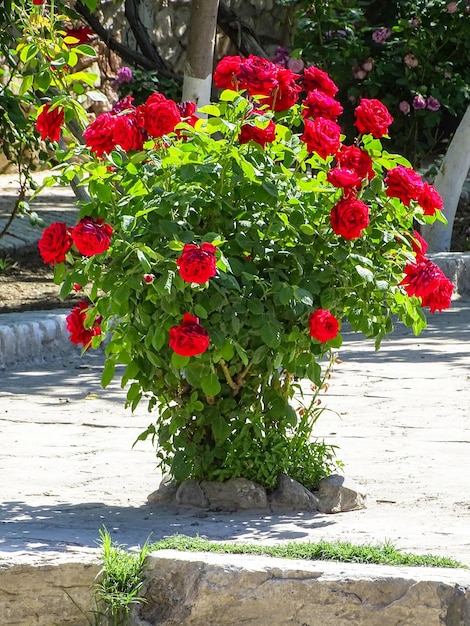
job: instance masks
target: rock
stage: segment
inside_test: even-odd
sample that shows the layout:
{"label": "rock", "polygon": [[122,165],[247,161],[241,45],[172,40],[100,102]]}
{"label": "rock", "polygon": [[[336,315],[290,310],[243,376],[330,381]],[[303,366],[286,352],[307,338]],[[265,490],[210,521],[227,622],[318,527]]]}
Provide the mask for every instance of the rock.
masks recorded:
{"label": "rock", "polygon": [[157,490],[148,495],[147,502],[152,503],[174,503],[179,484],[172,477],[168,475],[164,475],[159,486]]}
{"label": "rock", "polygon": [[263,509],[268,507],[268,501],[265,489],[259,485],[247,479],[240,477],[241,478],[232,479],[225,482],[205,481],[201,481],[201,487],[206,497],[210,504],[210,508],[222,511],[229,511],[259,509]]}
{"label": "rock", "polygon": [[279,477],[277,489],[272,493],[269,499],[272,511],[280,511],[284,510],[297,511],[313,511],[317,510],[318,500],[314,494],[298,482],[282,473]]}
{"label": "rock", "polygon": [[358,487],[354,481],[349,478],[337,474],[333,474],[321,480],[319,484],[318,499],[318,510],[323,513],[335,513],[346,512],[365,508],[365,494],[360,492]]}
{"label": "rock", "polygon": [[465,570],[448,570],[428,568],[411,568],[339,563],[320,561],[312,562],[245,555],[186,553],[168,550],[149,555],[146,567],[147,586],[145,591],[146,603],[140,606],[140,616],[154,626],[233,626],[243,624],[256,624],[274,626],[296,625],[313,626],[390,626],[394,625],[423,626],[466,626],[470,617],[470,573]]}
{"label": "rock", "polygon": [[206,508],[209,506],[209,502],[201,488],[199,481],[191,479],[182,482],[177,489],[175,496],[176,503],[181,505],[202,508]]}

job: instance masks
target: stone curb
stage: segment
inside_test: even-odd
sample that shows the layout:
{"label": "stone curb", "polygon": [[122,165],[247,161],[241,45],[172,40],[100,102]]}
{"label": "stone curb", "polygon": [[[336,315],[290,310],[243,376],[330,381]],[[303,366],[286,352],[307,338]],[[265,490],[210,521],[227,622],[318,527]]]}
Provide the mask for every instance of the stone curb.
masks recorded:
{"label": "stone curb", "polygon": [[31,311],[19,313],[0,314],[0,370],[16,364],[31,363],[47,360],[76,353],[78,348],[70,342],[66,326],[66,317],[69,311],[65,309],[57,309],[48,311]]}
{"label": "stone curb", "polygon": [[[262,556],[180,552],[167,550],[149,554],[145,571],[144,595],[146,602],[133,614],[132,625],[162,626],[203,624],[207,626],[234,626],[238,624],[281,626],[288,624],[304,624],[310,626],[347,626],[351,624],[373,626],[411,625],[430,626],[468,626],[470,622],[470,571],[462,569],[399,567],[318,561],[307,561],[273,558]],[[93,588],[99,568],[95,555],[44,555],[26,559],[9,558],[0,568],[0,619],[2,626],[50,626],[54,623],[84,626],[90,623],[82,611],[93,609]]]}
{"label": "stone curb", "polygon": [[[65,326],[65,318],[69,311],[65,309],[57,309],[52,311],[30,312],[0,314],[0,369],[17,364],[36,362],[59,356],[77,354],[77,348],[71,344]],[[456,286],[458,294],[462,296],[470,295],[470,252],[468,253],[438,253],[430,257],[442,270]]]}

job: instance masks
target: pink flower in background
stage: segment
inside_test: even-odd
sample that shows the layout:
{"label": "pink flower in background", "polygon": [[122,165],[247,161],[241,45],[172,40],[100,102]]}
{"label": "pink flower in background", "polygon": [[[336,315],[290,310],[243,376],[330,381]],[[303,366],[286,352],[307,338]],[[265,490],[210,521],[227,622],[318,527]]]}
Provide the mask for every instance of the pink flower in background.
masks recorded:
{"label": "pink flower in background", "polygon": [[416,68],[419,64],[417,57],[413,54],[411,53],[407,53],[409,54],[405,55],[404,60],[405,65],[409,68]]}
{"label": "pink flower in background", "polygon": [[431,111],[436,111],[440,109],[441,105],[439,101],[435,98],[431,96],[429,96],[426,100],[426,108]]}
{"label": "pink flower in background", "polygon": [[453,14],[459,11],[457,2],[453,1],[454,2],[450,2],[446,5],[446,9],[448,13]]}
{"label": "pink flower in background", "polygon": [[403,100],[405,101],[401,101],[398,106],[399,110],[405,115],[407,115],[410,113],[410,109],[411,109],[410,105],[407,101]]}
{"label": "pink flower in background", "polygon": [[375,43],[382,44],[384,43],[391,37],[392,33],[391,29],[387,28],[379,28],[372,33],[372,38]]}
{"label": "pink flower in background", "polygon": [[362,68],[367,72],[373,71],[372,70],[374,66],[374,61],[372,57],[368,57],[363,63]]}
{"label": "pink flower in background", "polygon": [[300,73],[304,68],[304,62],[300,59],[289,58],[287,62],[287,69],[290,69],[292,72],[296,73]]}
{"label": "pink flower in background", "polygon": [[426,101],[424,97],[418,94],[414,97],[413,102],[413,108],[417,110],[421,110],[425,108],[426,108]]}
{"label": "pink flower in background", "polygon": [[358,80],[362,80],[366,77],[367,73],[365,70],[358,66],[354,66],[352,69],[354,78]]}

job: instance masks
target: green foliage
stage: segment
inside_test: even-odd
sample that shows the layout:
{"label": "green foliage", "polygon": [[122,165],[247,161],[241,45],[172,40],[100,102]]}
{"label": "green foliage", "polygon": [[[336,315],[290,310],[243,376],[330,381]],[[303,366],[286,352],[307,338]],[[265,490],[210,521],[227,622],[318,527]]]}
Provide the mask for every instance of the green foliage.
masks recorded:
{"label": "green foliage", "polygon": [[[407,161],[383,151],[380,141],[364,137],[365,147],[374,158],[377,175],[362,197],[371,205],[371,222],[364,237],[346,241],[332,231],[328,215],[342,193],[325,182],[332,157],[324,160],[310,153],[294,131],[302,119],[299,106],[277,116],[277,139],[263,149],[254,142],[238,145],[239,128],[254,105],[241,94],[225,90],[219,103],[204,107],[210,118],[197,121],[195,129],[183,123],[177,132],[160,141],[150,140],[141,152],[127,154],[117,149],[103,159],[86,159],[83,165],[68,165],[61,178],[66,185],[72,176],[86,177],[91,201],[81,203],[81,214],[105,219],[115,228],[111,246],[105,254],[90,258],[68,253],[67,263],[56,266],[56,279],[66,296],[78,282],[93,304],[93,316],[102,316],[102,335],[93,339],[94,348],[109,334],[102,384],[110,382],[117,362],[126,365],[121,384],[127,387],[127,403],[133,410],[144,398],[156,412],[155,421],[138,439],[153,438],[160,464],[179,481],[189,478],[223,480],[240,476],[250,477],[271,489],[281,471],[295,476],[311,487],[335,467],[334,448],[319,442],[311,443],[312,427],[319,412],[315,400],[341,344],[341,334],[323,344],[309,335],[309,316],[314,309],[324,308],[377,342],[392,329],[392,316],[396,314],[417,333],[426,325],[418,298],[410,299],[398,285],[405,263],[410,259],[411,242],[404,234],[412,232],[414,218],[430,220],[384,194],[383,169]],[[216,248],[218,274],[206,283],[194,284],[183,281],[176,264],[185,244],[211,242]],[[169,347],[169,330],[179,324],[186,311],[197,316],[211,338],[208,351],[193,357],[181,357]],[[301,387],[300,381],[308,378],[314,387],[313,399]],[[149,272],[155,277],[149,285],[142,277]],[[267,111],[258,122],[263,125],[271,116]],[[294,397],[304,405],[295,408]]]}
{"label": "green foliage", "polygon": [[[427,155],[445,147],[443,143],[455,129],[470,100],[470,88],[467,57],[468,42],[470,38],[470,17],[466,0],[450,3],[445,0],[407,0],[396,3],[382,3],[375,0],[368,0],[359,3],[355,0],[328,0],[300,1],[294,0],[290,3],[297,11],[293,57],[300,55],[309,63],[313,63],[331,73],[340,88],[340,98],[350,119],[348,134],[353,134],[351,129],[353,105],[360,97],[377,98],[386,104],[395,119],[391,129],[393,150],[404,154],[417,166]],[[431,97],[440,101],[441,107],[435,111],[428,108],[415,109],[412,102],[415,96]],[[383,42],[373,41],[374,30],[389,28],[389,37]],[[409,103],[410,113],[404,113],[399,107],[401,102]]]}
{"label": "green foliage", "polygon": [[277,545],[268,545],[220,542],[214,542],[198,537],[190,537],[183,535],[176,535],[169,538],[160,540],[150,546],[150,551],[168,550],[211,552],[229,554],[241,554],[264,555],[281,558],[312,560],[329,560],[341,562],[348,562],[413,567],[418,566],[429,567],[466,568],[467,566],[455,560],[445,557],[436,556],[429,554],[421,555],[403,552],[388,542],[376,545],[370,544],[358,545],[347,542],[330,542],[326,541],[314,542],[287,542]]}
{"label": "green foliage", "polygon": [[144,580],[143,571],[146,557],[150,550],[148,543],[145,543],[138,553],[130,552],[115,543],[106,529],[99,531],[101,542],[103,566],[100,577],[95,589],[95,597],[97,609],[94,613],[96,618],[95,623],[101,626],[126,626],[130,624],[130,614],[132,606],[146,601],[140,595]]}

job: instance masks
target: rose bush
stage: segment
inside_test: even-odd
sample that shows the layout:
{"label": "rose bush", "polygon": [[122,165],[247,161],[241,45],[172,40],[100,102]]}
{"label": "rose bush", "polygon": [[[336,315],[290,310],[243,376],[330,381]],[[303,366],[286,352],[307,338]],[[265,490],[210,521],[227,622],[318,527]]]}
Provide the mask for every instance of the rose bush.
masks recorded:
{"label": "rose bush", "polygon": [[[273,488],[281,471],[311,486],[334,466],[332,448],[311,440],[312,428],[319,413],[317,397],[342,342],[341,327],[347,321],[352,328],[379,342],[393,327],[394,315],[418,333],[425,327],[424,305],[439,311],[449,306],[452,285],[425,255],[425,247],[413,225],[441,219],[436,192],[414,174],[407,160],[382,148],[392,118],[381,102],[362,100],[357,116],[360,133],[353,145],[346,145],[338,121],[319,116],[323,109],[312,105],[334,97],[337,89],[332,79],[318,68],[308,67],[302,77],[259,58],[227,57],[216,67],[215,84],[223,90],[218,102],[200,109],[209,119],[196,119],[193,106],[177,105],[157,93],[137,108],[129,97],[110,113],[100,114],[84,133],[87,145],[80,150],[82,163],[65,165],[60,178],[64,184],[77,175],[88,188],[91,200],[81,203],[80,223],[69,231],[61,226],[46,230],[40,245],[45,261],[53,263],[63,297],[78,286],[87,298],[72,313],[68,323],[73,341],[95,348],[105,340],[106,361],[101,382],[108,385],[118,364],[123,365],[122,384],[128,386],[127,402],[133,409],[145,398],[156,418],[139,439],[150,437],[156,442],[159,462],[179,480],[189,477],[221,480],[242,475]],[[133,142],[115,130],[132,127]]]}

